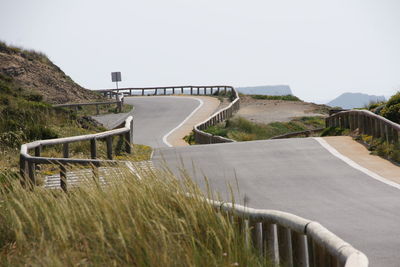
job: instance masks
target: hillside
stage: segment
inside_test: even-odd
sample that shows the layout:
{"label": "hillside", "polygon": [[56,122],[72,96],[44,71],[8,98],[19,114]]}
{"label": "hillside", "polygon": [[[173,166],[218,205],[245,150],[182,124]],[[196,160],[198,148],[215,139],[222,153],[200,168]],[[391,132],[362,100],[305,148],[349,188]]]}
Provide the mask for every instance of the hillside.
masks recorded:
{"label": "hillside", "polygon": [[240,87],[236,88],[239,93],[253,95],[292,95],[292,91],[288,85],[276,85],[272,86],[262,86],[244,87]]}
{"label": "hillside", "polygon": [[57,66],[50,61],[44,54],[37,52],[9,46],[0,41],[0,74],[7,76],[12,78],[15,87],[20,87],[27,91],[32,91],[43,96],[44,101],[51,103],[86,102],[90,100],[103,98],[97,94],[78,85]]}
{"label": "hillside", "polygon": [[383,96],[370,95],[361,93],[343,93],[343,94],[339,96],[326,104],[332,107],[340,107],[345,109],[360,108],[365,106],[372,102],[380,102],[385,101],[385,97]]}

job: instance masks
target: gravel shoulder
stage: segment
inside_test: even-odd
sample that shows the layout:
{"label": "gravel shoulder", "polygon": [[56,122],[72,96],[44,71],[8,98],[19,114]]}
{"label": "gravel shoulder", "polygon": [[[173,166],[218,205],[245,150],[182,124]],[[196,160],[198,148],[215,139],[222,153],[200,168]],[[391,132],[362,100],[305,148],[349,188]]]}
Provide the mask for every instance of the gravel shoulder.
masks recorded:
{"label": "gravel shoulder", "polygon": [[327,116],[328,111],[327,107],[323,105],[319,105],[312,103],[297,101],[269,100],[265,100],[253,99],[252,97],[244,95],[245,96],[241,96],[241,107],[237,115],[254,122],[267,124],[273,122],[279,121],[280,122],[287,122],[291,120],[296,117],[311,116]]}

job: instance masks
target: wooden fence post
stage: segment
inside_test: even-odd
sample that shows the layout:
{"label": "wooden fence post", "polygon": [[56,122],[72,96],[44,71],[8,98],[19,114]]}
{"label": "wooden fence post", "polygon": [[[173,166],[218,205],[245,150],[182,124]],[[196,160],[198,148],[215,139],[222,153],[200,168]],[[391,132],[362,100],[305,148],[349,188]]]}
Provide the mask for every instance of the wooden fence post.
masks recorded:
{"label": "wooden fence post", "polygon": [[293,262],[294,266],[302,267],[306,267],[307,265],[307,259],[306,240],[305,235],[293,231],[291,232],[292,236],[292,244]]}
{"label": "wooden fence post", "polygon": [[113,140],[112,136],[107,136],[106,139],[107,154],[107,158],[110,160],[114,159],[113,158],[113,152],[112,150]]}
{"label": "wooden fence post", "polygon": [[260,222],[249,220],[249,226],[251,235],[252,243],[253,246],[257,251],[260,257],[261,256],[263,255],[262,242],[263,244],[262,235],[262,226]]}
{"label": "wooden fence post", "polygon": [[28,169],[28,174],[30,179],[30,183],[32,187],[36,185],[36,180],[35,169],[36,171],[35,163],[34,163],[30,161],[29,160],[27,165]]}
{"label": "wooden fence post", "polygon": [[280,265],[285,267],[287,266],[289,267],[293,266],[292,253],[291,234],[289,229],[282,226],[278,225],[278,242]]}
{"label": "wooden fence post", "polygon": [[270,258],[272,262],[276,265],[280,264],[279,263],[279,256],[276,249],[274,249],[278,246],[277,241],[276,225],[275,224],[267,223],[262,223],[262,229],[263,247],[264,257]]}
{"label": "wooden fence post", "polygon": [[132,153],[132,143],[133,127],[133,121],[131,121],[130,124],[130,129],[129,131],[125,133],[125,140],[126,152],[130,154]]}
{"label": "wooden fence post", "polygon": [[[42,148],[42,146],[40,145],[36,147],[35,150],[35,157],[40,157]],[[35,164],[35,169],[37,170],[39,169],[39,165],[37,164]]]}
{"label": "wooden fence post", "polygon": [[[60,185],[63,191],[64,190],[66,193],[68,189],[67,180],[67,172],[65,164],[60,164]],[[63,146],[63,158],[69,158],[69,143],[64,143]]]}

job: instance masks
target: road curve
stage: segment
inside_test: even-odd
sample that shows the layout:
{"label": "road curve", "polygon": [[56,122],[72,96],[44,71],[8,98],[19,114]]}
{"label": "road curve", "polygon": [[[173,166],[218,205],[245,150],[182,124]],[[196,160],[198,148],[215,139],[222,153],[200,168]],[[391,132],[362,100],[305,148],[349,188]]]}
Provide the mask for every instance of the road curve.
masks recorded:
{"label": "road curve", "polygon": [[206,188],[203,176],[207,177],[212,189],[221,193],[224,198],[229,201],[228,183],[235,189],[237,184],[241,193],[234,195],[241,204],[245,195],[249,206],[255,208],[275,209],[292,213],[313,220],[317,221],[367,255],[372,266],[400,266],[400,190],[373,179],[367,175],[351,167],[341,160],[335,157],[319,144],[314,138],[302,138],[207,145],[162,149],[157,149],[153,159],[158,165],[163,166],[164,159],[168,167],[178,174],[183,162],[185,168],[204,189]]}
{"label": "road curve", "polygon": [[343,239],[366,254],[370,261],[370,266],[400,266],[400,190],[371,178],[366,174],[353,168],[327,151],[319,142],[311,138],[272,140],[224,144],[203,145],[174,148],[168,148],[162,141],[163,136],[183,121],[198,105],[197,100],[171,97],[151,97],[146,98],[126,98],[127,103],[135,104],[134,118],[135,122],[134,141],[156,147],[153,159],[156,165],[163,166],[164,159],[169,168],[178,174],[183,162],[185,168],[205,190],[204,175],[208,178],[213,190],[220,192],[223,198],[230,200],[227,183],[234,188],[238,185],[240,193],[234,193],[241,204],[245,195],[248,200],[247,205],[251,207],[282,210],[319,222]]}
{"label": "road curve", "polygon": [[[201,101],[195,98],[187,97],[159,96],[153,96],[151,97],[124,97],[124,103],[134,105],[133,118],[134,116],[134,130],[133,137],[134,143],[147,145],[154,148],[161,147],[167,147],[167,144],[163,140],[163,138],[183,121],[197,108],[201,105]],[[115,121],[120,121],[122,116],[127,116],[127,114],[110,114],[108,115],[96,116],[95,119],[107,126],[111,128],[115,126]]]}

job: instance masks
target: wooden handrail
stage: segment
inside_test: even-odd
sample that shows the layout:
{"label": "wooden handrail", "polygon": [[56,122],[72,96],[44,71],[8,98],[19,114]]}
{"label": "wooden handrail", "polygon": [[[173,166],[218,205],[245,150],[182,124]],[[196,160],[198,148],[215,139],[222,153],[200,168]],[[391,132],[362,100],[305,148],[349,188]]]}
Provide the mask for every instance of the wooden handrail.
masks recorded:
{"label": "wooden handrail", "polygon": [[229,216],[233,216],[235,221],[246,236],[245,240],[250,240],[253,247],[258,251],[260,256],[269,257],[276,265],[289,266],[308,266],[312,267],[327,266],[367,267],[369,263],[367,257],[361,252],[357,250],[348,243],[344,241],[318,223],[289,213],[275,210],[263,210],[250,208],[230,203],[225,203],[206,199],[217,211],[226,213]]}
{"label": "wooden handrail", "polygon": [[[133,117],[129,116],[125,121],[121,128],[116,129],[100,133],[69,137],[36,141],[22,145],[20,151],[20,172],[23,184],[30,185],[36,185],[36,181],[35,172],[37,164],[56,164],[60,166],[61,187],[65,190],[67,190],[67,184],[65,174],[65,165],[71,164],[78,165],[91,165],[97,167],[101,165],[112,164],[116,164],[121,161],[112,160],[113,151],[112,144],[112,136],[121,136],[125,141],[125,150],[127,153],[131,153],[132,138],[133,130]],[[69,144],[73,142],[90,141],[91,153],[91,159],[83,159],[69,158]],[[46,146],[58,145],[63,144],[63,150],[64,158],[40,157],[41,149]],[[108,160],[103,160],[97,159],[97,153],[96,142],[100,139],[106,139]],[[30,150],[34,150],[34,155],[29,154]]]}
{"label": "wooden handrail", "polygon": [[[252,240],[251,244],[263,255],[270,257],[277,264],[287,264],[297,266],[334,266],[357,267],[368,267],[368,260],[366,256],[316,222],[310,221],[292,214],[273,210],[258,210],[228,203],[206,200],[218,210],[233,216],[235,221],[242,227],[247,236],[246,240]],[[90,165],[96,167],[105,164],[118,164],[122,161],[112,160],[112,148],[111,137],[118,135],[123,135],[127,143],[126,151],[131,154],[132,135],[133,131],[132,116],[129,116],[121,128],[101,133],[46,140],[41,140],[22,145],[20,152],[20,171],[25,183],[32,185],[36,185],[35,172],[37,164],[60,164],[61,189],[67,190],[66,171],[65,165],[69,164]],[[195,137],[198,143],[209,143],[235,142],[230,139],[212,135],[203,131],[207,128],[231,117],[240,107],[239,96],[236,90],[229,86],[192,86],[180,87],[156,87],[163,90],[180,88],[183,94],[185,88],[189,88],[191,94],[200,94],[200,89],[204,89],[204,94],[207,94],[207,89],[215,89],[219,92],[220,88],[231,91],[233,99],[229,106],[215,113],[204,121],[194,126]],[[80,159],[68,158],[69,154],[68,148],[70,143],[90,140],[91,154],[91,159]],[[64,158],[56,158],[40,157],[41,147],[62,144]],[[97,160],[96,139],[107,139],[107,152],[109,160]],[[104,90],[106,94],[112,95],[114,91],[129,90],[143,90],[154,90],[155,88],[140,89],[130,88]],[[30,149],[36,151],[34,156],[29,154]],[[274,250],[277,243],[278,251]],[[337,114],[330,117],[341,116]]]}
{"label": "wooden handrail", "polygon": [[131,88],[106,89],[96,90],[92,90],[101,93],[112,98],[113,95],[121,93],[132,96],[132,91],[141,91],[141,95],[144,96],[146,91],[152,91],[156,95],[158,95],[158,90],[162,90],[164,95],[167,95],[167,90],[171,90],[174,95],[176,90],[182,94],[185,94],[185,90],[190,95],[213,95],[215,91],[218,94],[222,89],[226,95],[229,90],[233,97],[233,99],[229,106],[216,112],[204,121],[194,126],[194,130],[195,140],[197,144],[205,144],[220,143],[235,142],[234,140],[227,138],[213,135],[203,131],[209,127],[213,126],[232,117],[235,112],[239,110],[240,106],[240,101],[238,92],[231,86],[222,85],[204,86],[195,86],[190,85],[186,86],[177,86],[155,87]]}
{"label": "wooden handrail", "polygon": [[122,112],[122,107],[124,100],[123,101],[124,97],[123,95],[118,95],[117,93],[116,101],[111,101],[95,102],[81,103],[77,103],[57,104],[52,106],[55,107],[65,107],[70,108],[68,107],[73,107],[77,108],[83,106],[96,106],[96,113],[98,116],[100,112],[99,110],[99,106],[101,105],[105,105],[116,104],[117,106],[118,112]]}
{"label": "wooden handrail", "polygon": [[334,114],[326,118],[326,127],[337,127],[346,128],[352,130],[352,131],[358,129],[360,134],[366,134],[374,137],[375,138],[382,138],[388,142],[393,143],[399,143],[400,125],[385,118],[369,111],[365,110],[349,110],[347,111],[342,111]]}

